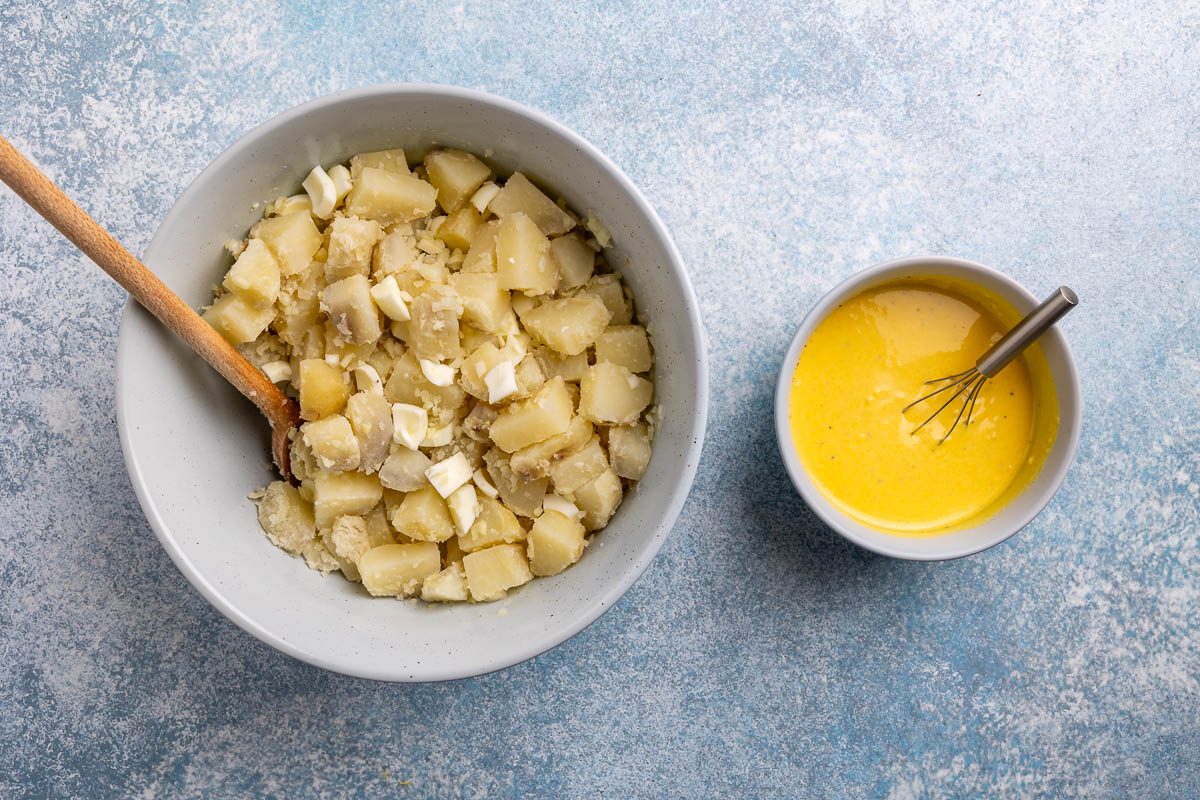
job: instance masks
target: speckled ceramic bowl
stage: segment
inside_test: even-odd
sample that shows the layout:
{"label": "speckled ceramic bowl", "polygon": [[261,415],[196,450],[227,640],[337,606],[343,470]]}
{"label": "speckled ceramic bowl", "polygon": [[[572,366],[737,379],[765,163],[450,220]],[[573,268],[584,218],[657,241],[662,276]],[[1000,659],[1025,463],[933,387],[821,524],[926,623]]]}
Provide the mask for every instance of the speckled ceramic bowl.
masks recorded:
{"label": "speckled ceramic bowl", "polygon": [[789,420],[789,401],[792,379],[801,351],[816,327],[837,304],[871,287],[908,275],[945,276],[969,281],[1002,298],[1024,315],[1034,308],[1040,301],[1010,278],[988,267],[962,259],[932,256],[922,256],[889,261],[856,273],[825,295],[803,320],[782,364],[775,393],[775,425],[779,449],[790,478],[805,501],[826,524],[854,543],[885,556],[916,560],[945,560],[971,555],[1002,542],[1023,528],[1045,507],[1061,485],[1076,455],[1081,427],[1082,401],[1079,380],[1071,351],[1059,326],[1051,329],[1040,341],[1055,387],[1059,409],[1059,425],[1055,442],[1039,474],[1023,491],[990,516],[969,527],[923,538],[892,535],[862,524],[833,505],[816,486],[797,454]]}
{"label": "speckled ceramic bowl", "polygon": [[337,576],[323,577],[267,542],[246,494],[272,480],[266,423],[251,406],[133,302],[127,306],[120,330],[117,402],[120,431],[130,477],[146,516],[175,564],[209,601],[238,625],[279,650],[329,670],[381,680],[424,681],[460,678],[503,668],[546,651],[581,630],[614,604],[646,568],[669,533],[691,486],[700,454],[708,401],[706,356],[697,301],[679,255],[661,221],[629,179],[588,142],[542,114],[496,97],[447,86],[400,85],[375,87],[324,97],[279,115],[242,137],[198,176],[163,221],[144,256],[147,264],[192,306],[204,305],[228,264],[221,243],[242,236],[260,215],[261,203],[295,191],[314,163],[338,163],[359,152],[399,146],[417,158],[432,145],[458,146],[484,154],[502,171],[520,169],[545,182],[581,211],[592,210],[613,232],[612,263],[622,271],[655,335],[657,395],[664,416],[647,473],[579,563],[558,576],[534,580],[497,604],[439,606],[369,597],[360,587]]}

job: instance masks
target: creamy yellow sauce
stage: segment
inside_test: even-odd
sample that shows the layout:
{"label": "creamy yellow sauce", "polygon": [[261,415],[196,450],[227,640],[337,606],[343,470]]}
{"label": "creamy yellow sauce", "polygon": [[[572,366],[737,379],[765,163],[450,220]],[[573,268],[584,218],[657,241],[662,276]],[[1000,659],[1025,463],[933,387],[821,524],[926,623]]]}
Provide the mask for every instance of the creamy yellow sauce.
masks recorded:
{"label": "creamy yellow sauce", "polygon": [[841,303],[818,325],[799,357],[793,378],[789,406],[791,428],[798,455],[822,493],[838,508],[868,526],[900,535],[931,535],[963,527],[995,512],[1035,477],[1054,441],[1058,420],[1057,402],[1048,368],[1036,345],[985,384],[979,395],[968,428],[961,424],[943,444],[938,443],[955,419],[956,403],[915,434],[914,429],[941,404],[928,401],[902,415],[902,408],[928,391],[923,382],[967,369],[1020,318],[1011,306],[973,286],[961,285],[942,278],[914,278],[869,289]]}

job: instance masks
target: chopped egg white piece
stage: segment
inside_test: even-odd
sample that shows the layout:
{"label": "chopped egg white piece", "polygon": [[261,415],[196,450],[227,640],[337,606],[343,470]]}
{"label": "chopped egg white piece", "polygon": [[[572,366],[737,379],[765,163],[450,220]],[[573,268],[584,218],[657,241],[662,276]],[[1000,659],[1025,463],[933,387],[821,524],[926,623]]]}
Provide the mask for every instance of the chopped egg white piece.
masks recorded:
{"label": "chopped egg white piece", "polygon": [[440,387],[447,387],[454,383],[455,377],[457,370],[452,366],[425,359],[420,359],[419,361],[422,372],[428,381],[435,386]]}
{"label": "chopped egg white piece", "polygon": [[480,186],[472,196],[469,201],[480,214],[484,213],[490,203],[500,191],[500,187],[493,182],[489,181]]}
{"label": "chopped egg white piece", "polygon": [[334,186],[337,202],[340,202],[348,194],[352,187],[352,177],[350,171],[344,166],[340,164],[331,168],[327,173]]}
{"label": "chopped egg white piece", "polygon": [[356,388],[360,391],[366,391],[377,394],[384,394],[384,385],[377,371],[373,366],[366,364],[361,364],[353,370]]}
{"label": "chopped egg white piece", "polygon": [[451,516],[459,532],[463,534],[467,533],[478,516],[480,509],[474,486],[469,483],[465,483],[447,497],[447,502]]}
{"label": "chopped egg white piece", "polygon": [[437,447],[449,444],[453,439],[453,423],[437,428],[430,427],[425,437],[421,443],[421,447]]}
{"label": "chopped egg white piece", "polygon": [[476,470],[473,476],[473,482],[480,492],[489,498],[494,499],[498,497],[498,490],[492,483],[482,468]]}
{"label": "chopped egg white piece", "polygon": [[542,506],[543,512],[550,511],[556,511],[571,519],[579,519],[583,514],[576,505],[558,495],[552,494],[548,494],[544,497]]}
{"label": "chopped egg white piece", "polygon": [[392,320],[402,322],[411,320],[411,315],[405,299],[405,293],[400,290],[394,275],[389,275],[369,289],[370,295],[382,312]]}
{"label": "chopped egg white piece", "polygon": [[336,353],[327,353],[324,357],[325,362],[333,366],[340,366],[340,360]]}
{"label": "chopped egg white piece", "polygon": [[457,453],[429,467],[425,472],[425,476],[443,498],[447,498],[459,488],[471,480],[473,474],[470,464],[462,453]]}
{"label": "chopped egg white piece", "polygon": [[410,404],[396,403],[391,406],[394,430],[393,440],[411,450],[417,450],[422,444],[426,437],[428,430],[428,413],[424,408]]}
{"label": "chopped egg white piece", "polygon": [[485,377],[485,383],[488,389],[490,403],[495,404],[509,397],[518,391],[514,366],[511,361],[504,361],[492,368]]}
{"label": "chopped egg white piece", "polygon": [[313,214],[323,219],[327,219],[332,216],[338,200],[336,188],[333,181],[321,166],[317,164],[301,184],[311,201]]}
{"label": "chopped egg white piece", "polygon": [[278,383],[291,380],[292,374],[292,370],[289,362],[280,360],[266,363],[262,365],[261,369],[273,383]]}

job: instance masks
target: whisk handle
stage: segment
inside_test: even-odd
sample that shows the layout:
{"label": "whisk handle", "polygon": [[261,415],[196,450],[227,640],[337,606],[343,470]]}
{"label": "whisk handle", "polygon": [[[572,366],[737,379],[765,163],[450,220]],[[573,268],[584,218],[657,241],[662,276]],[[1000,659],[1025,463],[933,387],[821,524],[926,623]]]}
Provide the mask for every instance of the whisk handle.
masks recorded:
{"label": "whisk handle", "polygon": [[993,377],[1068,312],[1078,304],[1078,298],[1074,291],[1065,286],[1061,286],[1025,317],[981,357],[976,365],[977,370],[987,378]]}

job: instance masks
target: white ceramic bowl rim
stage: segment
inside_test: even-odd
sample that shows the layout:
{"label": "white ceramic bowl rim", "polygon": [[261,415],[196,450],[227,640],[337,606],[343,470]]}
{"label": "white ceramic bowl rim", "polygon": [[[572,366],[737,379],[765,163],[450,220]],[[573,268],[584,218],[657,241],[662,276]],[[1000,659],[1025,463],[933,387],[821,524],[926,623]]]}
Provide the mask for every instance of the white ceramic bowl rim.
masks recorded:
{"label": "white ceramic bowl rim", "polygon": [[[930,537],[908,537],[891,535],[869,528],[840,510],[821,494],[801,463],[793,443],[789,417],[789,400],[793,373],[803,347],[818,324],[838,302],[866,288],[906,272],[926,271],[982,280],[1004,288],[1020,313],[1029,312],[1040,301],[1013,279],[992,268],[964,259],[934,255],[914,256],[883,262],[851,275],[824,295],[805,316],[786,354],[777,379],[774,408],[777,443],[789,477],[809,507],[832,529],[861,547],[888,557],[926,561],[947,560],[973,555],[1005,541],[1034,519],[1049,502],[1066,477],[1077,451],[1082,419],[1082,392],[1072,353],[1061,328],[1056,326],[1043,336],[1043,347],[1062,356],[1051,363],[1060,412],[1058,433],[1052,453],[1036,479],[995,516],[966,529]],[[1000,525],[996,518],[1004,511],[1010,514]]]}
{"label": "white ceramic bowl rim", "polygon": [[[146,517],[168,555],[192,585],[227,618],[263,642],[298,659],[335,672],[377,680],[422,682],[461,679],[499,670],[546,652],[584,629],[611,608],[648,567],[676,521],[690,491],[697,470],[706,429],[709,395],[708,362],[698,300],[682,259],[665,225],[634,183],[612,161],[588,141],[545,114],[505,98],[465,88],[437,84],[411,83],[374,85],[322,96],[280,113],[238,137],[189,184],[160,225],[147,250],[157,247],[161,233],[184,215],[199,184],[209,175],[222,172],[238,151],[260,137],[325,106],[352,100],[401,95],[427,95],[489,106],[529,120],[561,138],[608,173],[631,199],[653,235],[659,240],[678,279],[695,356],[695,402],[683,466],[663,507],[654,535],[647,534],[637,559],[592,599],[586,612],[548,631],[544,637],[527,642],[510,656],[498,658],[482,653],[477,663],[459,668],[403,670],[390,666],[367,666],[335,658],[327,658],[299,648],[259,624],[233,604],[182,552],[147,486],[131,442],[129,410],[123,400],[122,375],[135,355],[129,334],[119,337],[117,364],[117,419],[124,458],[135,493]],[[125,335],[136,302],[128,300],[122,315],[121,332]]]}

